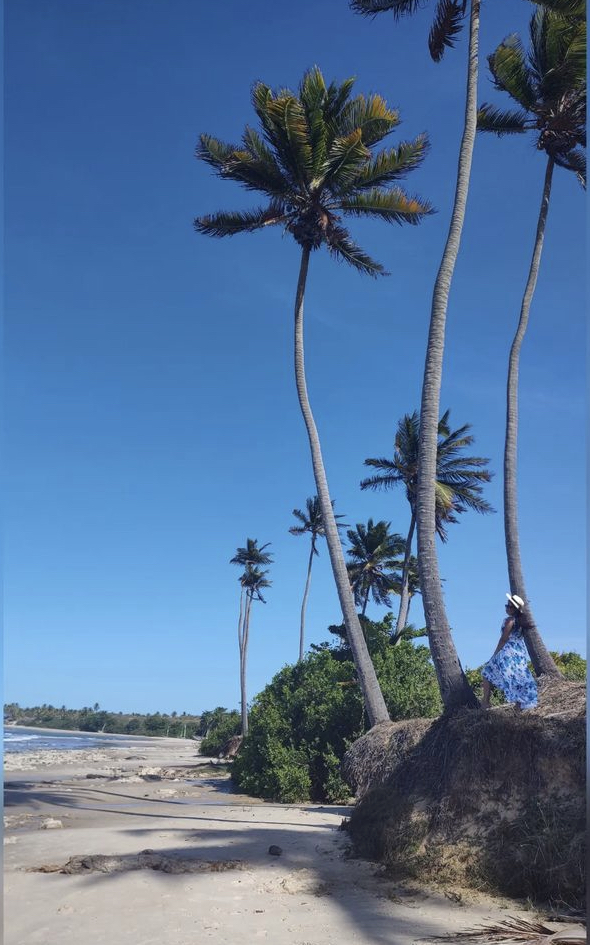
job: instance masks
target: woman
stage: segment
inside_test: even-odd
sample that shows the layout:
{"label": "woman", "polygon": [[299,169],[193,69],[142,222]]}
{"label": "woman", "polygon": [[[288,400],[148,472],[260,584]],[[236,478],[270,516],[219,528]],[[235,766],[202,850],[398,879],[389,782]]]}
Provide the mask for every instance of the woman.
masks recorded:
{"label": "woman", "polygon": [[492,658],[482,667],[483,685],[483,695],[482,708],[489,708],[492,685],[503,691],[508,702],[515,703],[522,709],[534,708],[537,704],[537,684],[528,667],[528,657],[522,630],[521,617],[524,601],[517,595],[507,594],[508,602],[506,606],[507,616],[502,625],[501,637]]}

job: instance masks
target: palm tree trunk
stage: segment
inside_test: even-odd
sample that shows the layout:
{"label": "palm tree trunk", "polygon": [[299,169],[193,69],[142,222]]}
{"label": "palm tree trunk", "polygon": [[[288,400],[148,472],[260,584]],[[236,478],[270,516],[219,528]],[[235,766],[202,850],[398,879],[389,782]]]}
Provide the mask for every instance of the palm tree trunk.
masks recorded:
{"label": "palm tree trunk", "polygon": [[370,594],[370,584],[367,588],[364,598],[363,605],[361,613],[361,616],[364,617],[366,612],[367,607]]}
{"label": "palm tree trunk", "polygon": [[311,578],[311,574],[314,552],[314,543],[312,538],[311,548],[307,572],[307,576],[301,611],[300,634],[299,661],[302,661],[304,657],[304,633],[306,608],[310,584]]}
{"label": "palm tree trunk", "polygon": [[249,631],[250,613],[252,598],[247,593],[242,634],[242,644],[240,656],[240,679],[241,701],[241,734],[244,738],[248,733],[247,691],[246,680],[247,651]]}
{"label": "palm tree trunk", "polygon": [[303,320],[304,295],[310,255],[310,246],[304,246],[302,252],[296,295],[294,326],[294,347],[295,373],[298,397],[309,440],[314,474],[331,563],[349,642],[370,725],[389,720],[387,709],[368,651],[355,606],[331,501],[321,450],[320,441],[308,398],[304,361]]}
{"label": "palm tree trunk", "polygon": [[453,641],[444,606],[436,548],[435,511],[435,487],[439,414],[446,317],[451,283],[459,248],[465,213],[476,130],[477,110],[478,46],[480,0],[471,0],[465,121],[460,151],[454,204],[448,236],[434,287],[422,393],[416,510],[417,516],[419,574],[431,652],[445,709],[449,710],[462,705],[477,705],[477,701],[462,669]]}
{"label": "palm tree trunk", "polygon": [[[396,626],[396,634],[400,634],[407,623],[409,608],[409,565],[411,554],[411,547],[416,521],[415,510],[412,511],[410,527],[406,541],[405,553],[402,572],[402,583],[398,616]],[[401,638],[399,636],[396,642],[400,642]]]}
{"label": "palm tree trunk", "polygon": [[561,676],[559,670],[545,646],[537,629],[527,597],[521,563],[519,539],[517,493],[518,382],[520,350],[527,326],[531,304],[538,276],[550,199],[554,161],[549,156],[547,164],[534,248],[527,282],[522,302],[518,327],[510,350],[507,386],[507,402],[504,462],[504,520],[507,561],[511,594],[518,594],[526,603],[523,615],[523,633],[536,675]]}

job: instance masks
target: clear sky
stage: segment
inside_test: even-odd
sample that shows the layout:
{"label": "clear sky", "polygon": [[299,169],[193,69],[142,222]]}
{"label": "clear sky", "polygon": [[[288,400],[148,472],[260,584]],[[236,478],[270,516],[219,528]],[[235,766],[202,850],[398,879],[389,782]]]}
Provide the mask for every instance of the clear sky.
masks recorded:
{"label": "clear sky", "polygon": [[[437,66],[430,61],[426,41],[433,5],[397,25],[389,15],[370,22],[352,14],[346,0],[202,3],[178,0],[6,0],[6,572],[5,700],[26,704],[91,705],[118,711],[196,711],[239,702],[237,641],[238,571],[228,560],[248,536],[273,545],[272,588],[252,616],[248,690],[252,696],[297,655],[299,612],[308,552],[307,539],[289,536],[293,515],[315,491],[305,431],[296,400],[292,363],[292,312],[298,262],[298,247],[278,230],[217,241],[195,235],[192,218],[217,209],[257,205],[257,197],[217,179],[193,155],[201,131],[233,141],[254,118],[248,95],[253,81],[295,86],[307,68],[317,63],[329,80],[356,75],[358,92],[380,92],[403,120],[391,143],[428,131],[432,151],[406,187],[432,201],[439,212],[416,228],[352,222],[353,235],[392,272],[388,279],[368,280],[319,252],[312,257],[306,307],[307,377],[333,499],[350,524],[383,518],[405,534],[410,516],[403,492],[360,493],[365,457],[390,454],[398,418],[418,407],[432,287],[448,225],[463,112],[466,37]],[[496,475],[485,496],[499,511],[493,516],[464,515],[439,553],[448,613],[462,665],[479,666],[495,648],[508,588],[501,507],[505,366],[529,264],[545,165],[529,139],[478,137],[463,242],[450,300],[441,408],[450,408],[453,426],[472,423],[476,454],[489,456]],[[522,554],[528,590],[540,629],[550,649],[585,651],[585,370],[584,198],[574,176],[557,168],[541,272],[521,365],[520,503]],[[532,5],[524,0],[482,4],[480,98],[502,102],[490,83],[484,58],[508,32],[525,30]],[[308,615],[308,642],[321,642],[341,616],[324,546],[314,568]],[[409,618],[421,626],[422,611],[415,601]]]}

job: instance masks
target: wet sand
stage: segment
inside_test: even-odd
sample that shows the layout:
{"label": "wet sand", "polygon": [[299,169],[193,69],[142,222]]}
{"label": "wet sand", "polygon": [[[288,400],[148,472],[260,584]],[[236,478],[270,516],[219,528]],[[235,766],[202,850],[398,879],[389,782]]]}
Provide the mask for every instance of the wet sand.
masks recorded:
{"label": "wet sand", "polygon": [[[509,904],[453,889],[430,891],[397,883],[383,875],[378,865],[351,858],[347,834],[338,828],[351,809],[341,806],[271,804],[235,793],[223,765],[198,757],[195,741],[152,739],[138,746],[77,751],[33,752],[8,755],[5,770],[5,945],[198,945],[202,940],[227,945],[265,941],[283,945],[401,945],[506,916]],[[279,855],[269,854],[269,846],[281,848]],[[510,915],[520,911],[511,903]]]}

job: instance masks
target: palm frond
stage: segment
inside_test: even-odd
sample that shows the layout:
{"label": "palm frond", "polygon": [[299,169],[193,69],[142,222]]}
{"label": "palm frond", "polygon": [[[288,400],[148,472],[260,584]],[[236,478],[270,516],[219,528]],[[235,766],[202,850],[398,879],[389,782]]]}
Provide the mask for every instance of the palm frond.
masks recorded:
{"label": "palm frond", "polygon": [[346,262],[362,273],[374,277],[388,274],[382,265],[374,260],[357,245],[351,238],[347,230],[342,227],[332,227],[325,239],[329,250],[332,255]]}
{"label": "palm frond", "polygon": [[322,172],[323,180],[327,183],[331,190],[345,190],[356,180],[362,167],[370,157],[370,152],[363,142],[361,131],[358,129],[347,135],[336,138],[331,145]]}
{"label": "palm frond", "polygon": [[492,132],[499,136],[507,134],[521,134],[526,132],[530,126],[527,122],[527,113],[523,110],[507,110],[499,109],[487,103],[483,103],[478,110],[477,119],[477,131]]}
{"label": "palm frond", "polygon": [[300,86],[300,98],[306,113],[311,151],[311,187],[317,186],[320,170],[326,160],[328,133],[324,116],[324,107],[327,97],[327,88],[321,70],[315,66],[305,74]]}
{"label": "palm frond", "polygon": [[229,168],[228,173],[223,175],[238,180],[250,189],[258,190],[273,196],[292,196],[291,182],[284,176],[270,148],[268,148],[259,134],[247,125],[243,135],[244,151],[236,151],[233,157],[228,160]]}
{"label": "palm frond", "polygon": [[435,18],[430,31],[428,42],[431,58],[438,63],[442,58],[446,48],[453,48],[457,38],[463,27],[466,5],[464,0],[439,0],[435,13]]}
{"label": "palm frond", "polygon": [[570,19],[578,21],[582,20],[585,21],[586,13],[586,4],[585,0],[531,0],[536,6],[540,6],[557,14],[566,19]]}
{"label": "palm frond", "polygon": [[360,129],[364,145],[370,146],[380,141],[398,125],[400,120],[398,111],[390,108],[381,96],[374,94],[367,97],[360,95],[349,101],[343,108],[339,118],[340,134],[353,133]]}
{"label": "palm frond", "polygon": [[534,109],[537,99],[535,88],[527,64],[527,57],[518,35],[514,34],[504,40],[488,58],[488,65],[497,90],[506,91],[526,112]]}
{"label": "palm frond", "polygon": [[382,471],[380,475],[376,475],[363,479],[359,485],[362,490],[368,489],[389,488],[396,485],[403,480],[403,476],[396,461],[385,457],[378,458],[367,458],[364,462],[365,466],[376,468]]}
{"label": "palm frond", "polygon": [[575,149],[564,155],[556,154],[552,156],[557,165],[574,172],[582,187],[586,189],[586,157],[581,149]]}
{"label": "palm frond", "polygon": [[339,208],[356,216],[372,216],[380,218],[392,223],[401,223],[418,224],[423,217],[434,212],[430,204],[413,197],[408,197],[401,189],[386,190],[378,188],[374,188],[366,192],[362,192],[342,200],[339,203]]}
{"label": "palm frond", "polygon": [[397,19],[405,15],[411,15],[423,6],[420,0],[351,0],[350,6],[353,11],[363,15],[373,17],[382,12],[392,12]]}
{"label": "palm frond", "polygon": [[564,945],[566,941],[572,945],[583,945],[586,941],[585,931],[581,926],[579,938],[564,935],[562,931],[556,931],[542,922],[510,916],[506,919],[460,932],[453,932],[434,937],[429,941],[445,941],[451,943],[461,943],[470,942],[479,945],[523,945],[557,945],[563,939]]}
{"label": "palm frond", "polygon": [[283,94],[268,102],[267,107],[268,114],[274,125],[272,141],[280,150],[283,160],[295,175],[300,183],[305,185],[309,179],[312,166],[312,151],[309,139],[309,132],[305,112],[300,101],[293,94]]}
{"label": "palm frond", "polygon": [[272,205],[266,208],[260,208],[249,211],[222,211],[194,219],[194,226],[197,232],[207,235],[217,237],[231,236],[243,232],[252,232],[263,227],[286,222],[287,217],[278,206]]}
{"label": "palm frond", "polygon": [[429,149],[429,142],[426,134],[421,134],[412,141],[402,142],[398,147],[383,151],[363,168],[354,187],[362,189],[375,186],[379,186],[402,178],[408,173],[421,165]]}

